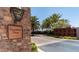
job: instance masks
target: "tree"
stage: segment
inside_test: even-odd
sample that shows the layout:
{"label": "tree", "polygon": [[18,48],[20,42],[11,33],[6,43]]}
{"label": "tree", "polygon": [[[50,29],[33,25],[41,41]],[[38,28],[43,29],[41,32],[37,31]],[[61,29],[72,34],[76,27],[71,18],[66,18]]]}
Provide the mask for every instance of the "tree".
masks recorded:
{"label": "tree", "polygon": [[45,18],[47,19],[43,20],[42,27],[43,30],[45,27],[45,29],[50,28],[50,18]]}
{"label": "tree", "polygon": [[37,29],[39,29],[40,24],[37,17],[35,16],[31,16],[31,27],[33,32]]}
{"label": "tree", "polygon": [[63,28],[70,27],[69,21],[66,19],[60,19],[58,22],[60,28]]}
{"label": "tree", "polygon": [[59,13],[57,14],[58,13],[54,13],[54,14],[48,17],[44,20],[42,24],[42,28],[52,28],[52,26],[54,23],[58,22],[58,21],[61,16]]}
{"label": "tree", "polygon": [[60,20],[52,25],[53,29],[58,28],[65,28],[70,27],[69,21],[66,19],[60,19]]}
{"label": "tree", "polygon": [[63,28],[70,27],[69,21],[66,19],[61,19],[61,15],[59,13],[55,13],[45,19],[42,24],[42,28],[49,28],[53,30],[53,29],[58,28]]}
{"label": "tree", "polygon": [[62,16],[58,13],[55,13],[51,16],[50,17],[51,24],[58,22],[61,17]]}

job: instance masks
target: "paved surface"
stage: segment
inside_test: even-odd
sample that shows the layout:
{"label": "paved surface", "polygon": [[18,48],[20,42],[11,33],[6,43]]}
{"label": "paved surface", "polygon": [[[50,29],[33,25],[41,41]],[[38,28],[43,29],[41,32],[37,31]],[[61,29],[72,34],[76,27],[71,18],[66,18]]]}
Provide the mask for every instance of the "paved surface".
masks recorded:
{"label": "paved surface", "polygon": [[41,46],[38,47],[45,52],[79,52],[79,40],[78,42],[74,41],[63,41],[61,42],[53,43]]}
{"label": "paved surface", "polygon": [[33,42],[34,42],[38,45],[40,45],[51,42],[56,42],[62,40],[58,38],[49,37],[51,36],[41,35],[36,35],[31,37],[32,41]]}
{"label": "paved surface", "polygon": [[45,52],[79,52],[79,40],[65,40],[51,37],[43,35],[36,35],[38,36],[33,36],[32,39],[32,41],[36,43],[38,45],[39,49],[40,49]]}

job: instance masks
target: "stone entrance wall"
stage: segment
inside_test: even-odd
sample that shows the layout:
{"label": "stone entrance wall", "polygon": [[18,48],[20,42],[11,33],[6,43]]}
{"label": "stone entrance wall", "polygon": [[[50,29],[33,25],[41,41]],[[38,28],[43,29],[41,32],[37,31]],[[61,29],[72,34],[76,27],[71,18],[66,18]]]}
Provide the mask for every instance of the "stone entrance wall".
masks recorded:
{"label": "stone entrance wall", "polygon": [[[30,52],[31,50],[31,36],[30,38],[31,30],[30,17],[30,8],[26,7],[27,8],[24,7],[22,8],[24,11],[23,17],[21,21],[16,23],[17,24],[15,24],[13,19],[12,18],[10,11],[10,8],[8,7],[0,7],[0,51],[3,52],[1,51],[6,52],[4,51],[9,52],[7,51],[16,52],[23,52],[27,51]],[[10,36],[9,31],[11,29],[7,28],[10,26],[8,25],[14,25],[16,26],[14,28],[18,26],[18,25],[22,27],[22,31],[21,35],[22,33],[22,38],[16,39],[18,38],[12,38],[14,39],[9,38],[9,34]],[[15,35],[15,37],[16,37],[16,36]]]}

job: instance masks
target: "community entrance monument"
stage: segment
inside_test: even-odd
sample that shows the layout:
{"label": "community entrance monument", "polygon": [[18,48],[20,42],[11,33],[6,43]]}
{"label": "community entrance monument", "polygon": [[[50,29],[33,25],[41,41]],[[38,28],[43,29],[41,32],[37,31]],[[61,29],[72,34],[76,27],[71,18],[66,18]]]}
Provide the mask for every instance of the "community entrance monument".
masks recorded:
{"label": "community entrance monument", "polygon": [[31,36],[31,31],[30,16],[30,8],[26,7],[19,8],[15,7],[0,7],[0,51],[3,52],[11,52],[9,51],[14,52],[30,52],[31,50],[31,39],[30,34]]}

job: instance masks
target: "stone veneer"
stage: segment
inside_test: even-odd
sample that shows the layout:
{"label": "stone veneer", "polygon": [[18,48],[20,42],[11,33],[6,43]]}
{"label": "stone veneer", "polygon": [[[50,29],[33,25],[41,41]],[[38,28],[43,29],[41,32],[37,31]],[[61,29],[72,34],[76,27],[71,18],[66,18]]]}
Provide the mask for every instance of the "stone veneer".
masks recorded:
{"label": "stone veneer", "polygon": [[7,32],[8,34],[7,29],[8,31],[7,26],[10,24],[14,24],[14,22],[11,15],[10,11],[10,7],[0,7],[0,52],[30,52],[31,50],[31,35],[30,37],[31,33],[31,29],[30,18],[30,8],[26,7],[22,7],[23,10],[24,8],[24,13],[23,17],[21,21],[15,24],[16,25],[21,25],[23,28],[23,38],[21,39],[8,39],[8,35]]}

